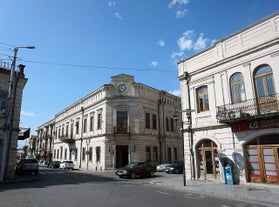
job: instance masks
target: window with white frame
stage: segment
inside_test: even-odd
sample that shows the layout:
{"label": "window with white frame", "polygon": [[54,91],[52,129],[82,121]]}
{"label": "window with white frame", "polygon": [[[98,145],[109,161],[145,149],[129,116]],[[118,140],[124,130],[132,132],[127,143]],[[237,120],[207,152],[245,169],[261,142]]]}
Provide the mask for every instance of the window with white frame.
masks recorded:
{"label": "window with white frame", "polygon": [[201,86],[203,87],[199,87],[196,91],[197,91],[197,111],[200,112],[208,111],[209,109],[209,105],[208,90],[207,86]]}
{"label": "window with white frame", "polygon": [[243,77],[241,73],[237,73],[233,75],[230,80],[231,93],[232,103],[239,103],[245,101],[246,98],[245,94],[245,90]]}

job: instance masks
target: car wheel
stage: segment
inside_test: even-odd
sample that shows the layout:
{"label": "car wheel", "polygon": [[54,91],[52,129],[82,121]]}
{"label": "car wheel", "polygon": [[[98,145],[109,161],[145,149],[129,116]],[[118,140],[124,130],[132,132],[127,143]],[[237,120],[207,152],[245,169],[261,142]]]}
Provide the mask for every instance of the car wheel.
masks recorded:
{"label": "car wheel", "polygon": [[136,177],[136,174],[134,173],[132,173],[130,177],[133,179],[137,178]]}
{"label": "car wheel", "polygon": [[154,171],[151,171],[150,173],[150,177],[154,177]]}
{"label": "car wheel", "polygon": [[37,171],[33,172],[36,174],[34,175],[38,175],[39,172]]}

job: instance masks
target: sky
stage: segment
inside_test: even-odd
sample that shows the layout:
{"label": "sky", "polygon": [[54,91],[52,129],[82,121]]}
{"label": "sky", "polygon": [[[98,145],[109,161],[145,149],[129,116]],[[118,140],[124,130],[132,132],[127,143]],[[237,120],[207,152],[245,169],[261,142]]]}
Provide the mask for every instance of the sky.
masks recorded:
{"label": "sky", "polygon": [[[111,81],[111,77],[122,73],[135,76],[135,82],[143,83],[157,89],[180,95],[177,62],[211,46],[215,42],[228,36],[266,17],[279,10],[279,0],[78,0],[23,0],[1,0],[0,25],[1,29],[0,38],[0,61],[11,61],[14,47],[36,46],[34,50],[19,48],[17,56],[17,64],[26,64],[25,75],[28,80],[23,92],[20,122],[20,127],[31,127],[31,135],[37,135],[37,128],[54,118],[57,113],[86,95]],[[22,147],[28,143],[28,139],[18,143],[18,148]]]}

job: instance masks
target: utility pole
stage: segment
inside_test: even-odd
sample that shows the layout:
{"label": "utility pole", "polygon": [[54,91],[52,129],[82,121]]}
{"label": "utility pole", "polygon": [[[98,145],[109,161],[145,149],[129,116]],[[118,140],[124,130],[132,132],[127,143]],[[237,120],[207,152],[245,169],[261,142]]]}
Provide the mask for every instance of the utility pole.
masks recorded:
{"label": "utility pole", "polygon": [[14,53],[12,61],[10,75],[8,89],[7,103],[6,105],[5,118],[3,130],[3,136],[1,149],[2,153],[2,158],[0,164],[0,182],[3,182],[4,178],[4,175],[7,173],[9,156],[10,148],[10,144],[12,136],[13,127],[13,123],[14,107],[16,96],[15,95],[16,87],[15,82],[16,62],[18,50],[20,48],[35,49],[35,47],[33,46],[27,46],[25,47],[15,47],[14,49]]}

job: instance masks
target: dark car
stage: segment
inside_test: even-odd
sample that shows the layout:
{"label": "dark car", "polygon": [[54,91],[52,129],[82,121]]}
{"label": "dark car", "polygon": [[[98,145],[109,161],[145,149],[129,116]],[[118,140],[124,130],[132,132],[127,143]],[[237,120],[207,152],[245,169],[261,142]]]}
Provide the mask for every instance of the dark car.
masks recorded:
{"label": "dark car", "polygon": [[172,164],[166,167],[165,172],[167,173],[171,173],[176,174],[183,173],[184,166],[184,162],[175,162],[177,163],[172,163]]}
{"label": "dark car", "polygon": [[117,169],[115,172],[115,174],[119,176],[120,178],[125,177],[131,178],[142,177],[153,177],[156,171],[156,166],[153,166],[146,162],[133,162],[129,164],[122,168]]}
{"label": "dark car", "polygon": [[37,175],[39,172],[39,165],[37,159],[23,159],[19,160],[16,164],[15,170],[17,175],[22,174],[29,173],[33,173]]}
{"label": "dark car", "polygon": [[49,168],[59,168],[60,167],[60,163],[62,162],[58,161],[50,161],[49,164]]}

